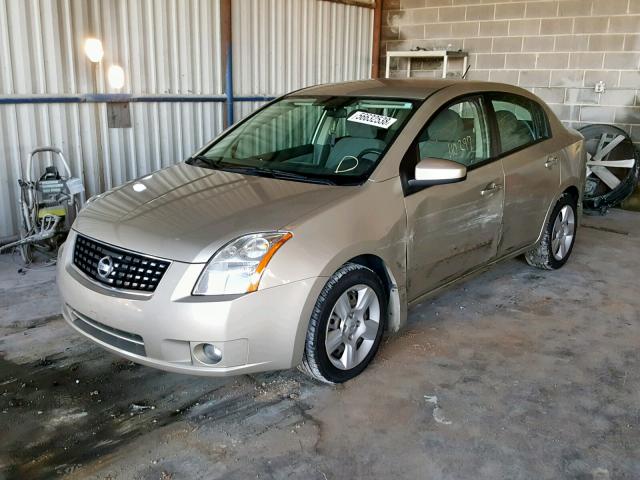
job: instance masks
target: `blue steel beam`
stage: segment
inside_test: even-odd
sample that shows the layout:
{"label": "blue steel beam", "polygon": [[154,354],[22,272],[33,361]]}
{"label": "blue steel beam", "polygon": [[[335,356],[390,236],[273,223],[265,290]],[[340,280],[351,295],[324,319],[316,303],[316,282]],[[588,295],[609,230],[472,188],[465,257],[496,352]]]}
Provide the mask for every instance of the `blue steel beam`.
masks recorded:
{"label": "blue steel beam", "polygon": [[[171,102],[175,103],[186,102],[223,102],[229,104],[229,97],[226,95],[142,95],[120,94],[82,94],[80,95],[15,95],[0,97],[0,104],[35,104],[58,103],[118,103],[122,102],[139,103],[154,103]],[[244,96],[234,97],[232,93],[231,98],[232,102],[244,102],[271,101],[277,97],[271,96]]]}
{"label": "blue steel beam", "polygon": [[227,121],[227,127],[228,127],[234,124],[234,103],[233,80],[233,63],[232,46],[227,44],[226,61],[225,84],[226,107]]}

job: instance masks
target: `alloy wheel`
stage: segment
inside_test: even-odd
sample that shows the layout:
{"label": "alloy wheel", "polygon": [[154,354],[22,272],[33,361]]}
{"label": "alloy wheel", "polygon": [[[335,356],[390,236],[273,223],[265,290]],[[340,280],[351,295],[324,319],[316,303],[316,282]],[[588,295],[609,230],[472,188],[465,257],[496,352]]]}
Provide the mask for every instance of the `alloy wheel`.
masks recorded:
{"label": "alloy wheel", "polygon": [[331,312],[327,326],[325,340],[326,352],[331,363],[340,370],[350,370],[363,362],[373,347],[380,327],[380,303],[377,295],[371,287],[363,284],[359,284],[348,288],[337,300]]}
{"label": "alloy wheel", "polygon": [[552,252],[555,259],[559,261],[563,260],[568,253],[571,247],[575,233],[575,215],[572,207],[568,205],[564,205],[560,210],[554,222],[551,238],[552,244]]}

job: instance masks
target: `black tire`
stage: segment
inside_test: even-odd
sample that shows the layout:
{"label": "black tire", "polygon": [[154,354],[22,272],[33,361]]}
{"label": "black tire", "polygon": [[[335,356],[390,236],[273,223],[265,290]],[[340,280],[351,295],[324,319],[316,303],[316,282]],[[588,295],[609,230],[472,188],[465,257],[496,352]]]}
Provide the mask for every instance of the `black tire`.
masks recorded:
{"label": "black tire", "polygon": [[[626,131],[612,125],[594,124],[582,127],[579,131],[585,138],[584,142],[588,153],[595,155],[602,135],[607,135],[613,138],[622,134],[626,139],[604,158],[604,160],[635,159],[634,168],[626,169],[609,167],[612,174],[620,180],[620,184],[611,191],[600,179],[595,181],[593,191],[589,192],[585,185],[585,193],[583,199],[583,205],[586,211],[605,213],[607,209],[620,204],[635,191],[640,175],[640,151],[634,146],[633,142]],[[587,185],[594,180],[586,179]]]}
{"label": "black tire", "polygon": [[[535,248],[525,253],[525,258],[528,264],[534,267],[547,270],[553,270],[561,268],[567,261],[571,254],[575,241],[577,229],[577,200],[571,195],[565,192],[558,200],[550,216],[546,226],[541,240]],[[568,206],[573,210],[574,218],[573,237],[570,247],[562,259],[557,259],[554,255],[552,249],[552,235],[554,223],[560,211],[564,206]]]}
{"label": "black tire", "polygon": [[[309,324],[302,363],[299,367],[301,371],[315,379],[328,384],[343,383],[359,375],[369,364],[377,352],[384,331],[388,301],[388,295],[379,277],[370,269],[359,264],[347,263],[330,277],[320,294],[312,313]],[[330,315],[334,306],[342,294],[346,292],[349,288],[361,284],[371,287],[377,296],[380,307],[380,318],[379,325],[375,340],[370,351],[362,361],[352,369],[342,370],[332,364],[326,351],[325,344],[325,338]]]}

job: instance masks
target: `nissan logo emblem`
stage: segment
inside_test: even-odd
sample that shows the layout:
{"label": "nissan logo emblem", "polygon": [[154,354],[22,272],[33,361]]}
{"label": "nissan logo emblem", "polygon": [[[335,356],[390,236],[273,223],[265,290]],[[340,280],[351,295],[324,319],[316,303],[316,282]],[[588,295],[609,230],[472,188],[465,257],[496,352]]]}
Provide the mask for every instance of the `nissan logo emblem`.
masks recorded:
{"label": "nissan logo emblem", "polygon": [[114,268],[112,258],[109,256],[105,256],[99,260],[97,267],[98,276],[105,279],[110,275]]}

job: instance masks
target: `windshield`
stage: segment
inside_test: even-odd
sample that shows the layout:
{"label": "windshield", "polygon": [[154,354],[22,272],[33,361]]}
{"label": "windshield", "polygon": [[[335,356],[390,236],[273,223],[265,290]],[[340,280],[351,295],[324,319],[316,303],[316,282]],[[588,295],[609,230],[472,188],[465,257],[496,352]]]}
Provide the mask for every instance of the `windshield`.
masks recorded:
{"label": "windshield", "polygon": [[255,175],[260,175],[293,180],[346,185],[360,184],[366,180],[405,124],[416,106],[414,101],[327,96],[323,97],[286,97],[260,110],[221,138],[205,151],[190,159],[188,163],[204,167]]}

